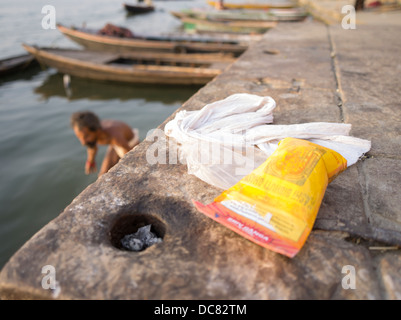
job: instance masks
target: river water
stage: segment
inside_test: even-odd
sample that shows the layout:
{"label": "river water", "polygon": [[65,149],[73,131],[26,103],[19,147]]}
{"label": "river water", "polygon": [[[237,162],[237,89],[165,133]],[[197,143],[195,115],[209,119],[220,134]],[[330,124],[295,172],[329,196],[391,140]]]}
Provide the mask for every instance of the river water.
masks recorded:
{"label": "river water", "polygon": [[[85,149],[80,145],[68,124],[71,113],[81,110],[92,110],[102,118],[109,118],[122,120],[139,129],[141,138],[145,138],[147,132],[161,123],[199,89],[199,87],[155,86],[116,84],[79,79],[73,77],[71,83],[72,95],[68,98],[62,83],[62,76],[53,69],[44,69],[37,67],[28,71],[0,79],[0,268],[37,231],[60,213],[83,189],[96,180],[96,175],[85,176],[84,171],[86,156]],[[0,33],[1,45],[0,58],[24,53],[20,43],[36,44],[43,46],[79,47],[55,30],[42,28],[42,8],[46,5],[53,5],[56,11],[56,22],[69,26],[86,23],[87,27],[100,28],[109,22],[118,25],[127,27],[138,33],[174,32],[180,29],[180,21],[169,14],[169,10],[177,10],[194,7],[207,7],[204,0],[182,1],[155,1],[156,12],[138,16],[127,16],[122,6],[122,0],[66,0],[62,1],[38,0],[0,0]],[[97,156],[99,164],[105,152],[104,146]]]}

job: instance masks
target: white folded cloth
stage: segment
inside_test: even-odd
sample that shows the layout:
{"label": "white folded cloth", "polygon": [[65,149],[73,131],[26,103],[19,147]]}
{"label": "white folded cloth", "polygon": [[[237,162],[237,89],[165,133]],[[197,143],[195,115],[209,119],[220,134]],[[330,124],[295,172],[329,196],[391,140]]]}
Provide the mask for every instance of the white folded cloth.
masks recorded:
{"label": "white folded cloth", "polygon": [[277,147],[280,140],[289,137],[305,139],[336,151],[346,158],[348,167],[356,163],[361,156],[370,150],[371,146],[370,141],[349,136],[352,124],[320,122],[286,125],[273,125],[273,111],[276,106],[275,100],[268,96],[263,97],[244,93],[238,93],[221,100],[208,104],[200,110],[194,111],[181,111],[177,113],[175,118],[166,124],[164,131],[166,135],[176,140],[179,144],[180,155],[188,167],[188,173],[193,174],[204,181],[221,189],[227,189],[251,172],[271,155]]}

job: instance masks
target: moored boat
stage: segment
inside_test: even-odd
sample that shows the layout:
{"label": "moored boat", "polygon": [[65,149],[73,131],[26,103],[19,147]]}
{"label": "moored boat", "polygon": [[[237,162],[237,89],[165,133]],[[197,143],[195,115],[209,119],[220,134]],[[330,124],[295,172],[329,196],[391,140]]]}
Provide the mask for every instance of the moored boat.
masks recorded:
{"label": "moored boat", "polygon": [[34,56],[33,56],[29,54],[22,54],[24,55],[20,55],[0,60],[0,76],[3,76],[11,74],[25,69],[29,66],[34,64],[35,60]]}
{"label": "moored boat", "polygon": [[151,12],[155,10],[154,6],[148,5],[139,5],[141,4],[135,5],[124,3],[123,3],[123,5],[126,10],[129,14],[140,14],[147,13]]}
{"label": "moored boat", "polygon": [[[283,9],[292,8],[296,5],[292,2],[279,2],[273,3],[275,2],[261,3],[253,2],[235,3],[228,3],[224,2],[224,8],[231,9],[259,9],[264,10],[274,8]],[[218,1],[207,1],[208,4],[214,7],[218,7]]]}
{"label": "moored boat", "polygon": [[199,84],[205,84],[219,74],[229,65],[235,60],[232,57],[220,54],[181,54],[146,52],[142,52],[127,54],[118,54],[114,53],[72,49],[40,48],[24,44],[23,47],[30,53],[35,56],[39,62],[49,67],[55,68],[61,73],[84,78],[99,80],[135,83],[162,84],[180,84],[184,85]]}
{"label": "moored boat", "polygon": [[171,14],[180,19],[185,18],[192,18],[213,21],[301,21],[307,16],[307,12],[303,9],[299,8],[294,8],[292,9],[272,9],[264,11],[260,10],[249,10],[245,9],[235,10],[209,10],[189,9],[178,11],[172,11]]}
{"label": "moored boat", "polygon": [[184,17],[180,19],[183,23],[186,31],[209,32],[236,33],[244,34],[259,33],[263,33],[277,25],[277,22],[273,21],[272,22],[268,21],[213,21],[204,19],[200,19],[187,17]]}
{"label": "moored boat", "polygon": [[129,52],[146,51],[190,53],[211,53],[216,52],[231,53],[237,56],[244,52],[248,47],[248,43],[232,40],[213,38],[198,37],[192,36],[166,36],[134,35],[131,37],[116,37],[99,34],[99,31],[74,27],[68,28],[60,24],[58,26],[59,31],[72,40],[91,50],[107,51],[124,53]]}

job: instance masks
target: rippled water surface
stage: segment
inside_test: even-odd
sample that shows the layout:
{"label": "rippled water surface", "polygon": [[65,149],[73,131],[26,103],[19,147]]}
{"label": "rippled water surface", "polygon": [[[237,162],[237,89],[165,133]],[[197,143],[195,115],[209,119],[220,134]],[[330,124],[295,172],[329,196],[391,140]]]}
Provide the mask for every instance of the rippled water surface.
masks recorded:
{"label": "rippled water surface", "polygon": [[[43,226],[58,215],[83,189],[96,180],[96,175],[87,176],[84,174],[85,150],[79,143],[69,126],[69,118],[72,113],[79,110],[92,110],[102,118],[110,118],[122,120],[140,130],[141,140],[145,137],[147,131],[158,126],[162,122],[200,88],[195,88],[117,84],[85,80],[73,77],[71,83],[72,95],[67,98],[62,82],[62,76],[53,69],[44,70],[36,66],[28,71],[0,79],[0,269],[17,249]],[[156,12],[138,16],[127,16],[122,6],[123,1],[109,0],[70,0],[60,1],[18,0],[8,1],[0,0],[0,33],[1,45],[0,58],[24,53],[20,43],[36,44],[44,46],[79,47],[55,30],[44,30],[41,23],[43,18],[42,7],[49,4],[56,8],[56,21],[68,26],[85,24],[89,27],[102,28],[107,22],[127,27],[138,33],[153,33],[178,31],[181,22],[169,14],[169,10],[178,10],[183,8],[207,6],[202,0],[186,1],[163,1],[155,2]],[[97,157],[100,163],[106,147],[102,147]]]}

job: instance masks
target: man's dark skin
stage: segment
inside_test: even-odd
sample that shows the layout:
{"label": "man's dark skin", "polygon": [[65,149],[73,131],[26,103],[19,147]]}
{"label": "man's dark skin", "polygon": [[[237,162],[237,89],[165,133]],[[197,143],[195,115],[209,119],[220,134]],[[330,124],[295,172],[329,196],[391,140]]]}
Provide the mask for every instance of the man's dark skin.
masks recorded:
{"label": "man's dark skin", "polygon": [[354,6],[356,11],[359,11],[364,9],[364,4],[365,0],[356,0],[355,3],[355,5]]}

